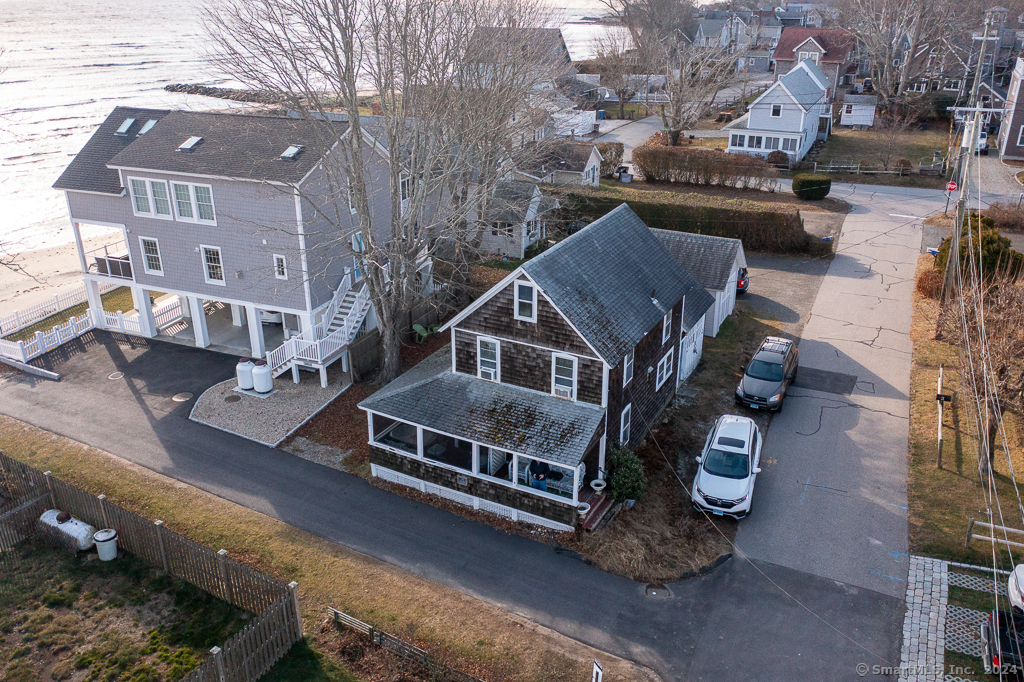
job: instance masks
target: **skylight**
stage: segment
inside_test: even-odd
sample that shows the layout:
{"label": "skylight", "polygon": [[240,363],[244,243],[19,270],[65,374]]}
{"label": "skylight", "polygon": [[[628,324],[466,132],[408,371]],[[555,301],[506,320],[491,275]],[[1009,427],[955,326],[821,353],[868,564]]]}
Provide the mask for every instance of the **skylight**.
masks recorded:
{"label": "skylight", "polygon": [[136,119],[134,118],[126,118],[120,126],[115,133],[115,135],[120,136],[126,136],[129,129],[134,123]]}
{"label": "skylight", "polygon": [[283,160],[295,160],[304,148],[302,145],[291,145],[282,153],[280,158]]}
{"label": "skylight", "polygon": [[151,130],[153,126],[157,123],[157,119],[149,119],[144,125],[138,134],[138,135],[142,135]]}
{"label": "skylight", "polygon": [[203,138],[199,136],[191,136],[183,143],[178,147],[178,151],[183,152],[191,152],[197,146],[201,143]]}

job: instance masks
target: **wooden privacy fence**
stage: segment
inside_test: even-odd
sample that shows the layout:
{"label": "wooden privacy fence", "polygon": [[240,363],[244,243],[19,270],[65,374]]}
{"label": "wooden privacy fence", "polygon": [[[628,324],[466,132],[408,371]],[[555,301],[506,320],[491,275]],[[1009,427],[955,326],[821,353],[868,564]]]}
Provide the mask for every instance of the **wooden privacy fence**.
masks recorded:
{"label": "wooden privacy fence", "polygon": [[[209,658],[186,678],[186,682],[253,682],[274,665],[302,635],[301,612],[297,594],[297,582],[288,584],[229,557],[224,549],[216,551],[165,528],[162,521],[151,522],[106,500],[104,495],[94,496],[51,475],[17,461],[0,452],[0,488],[14,500],[0,508],[0,549],[9,548],[44,528],[37,520],[44,511],[51,508],[59,509],[97,528],[114,528],[118,534],[118,545],[128,552],[160,568],[169,575],[182,579],[227,602],[257,616],[221,647],[214,647]],[[58,541],[57,534],[45,533]]]}
{"label": "wooden privacy fence", "polygon": [[338,626],[343,626],[356,631],[369,638],[373,643],[382,648],[420,665],[430,673],[434,679],[446,680],[452,682],[484,682],[480,679],[437,663],[429,653],[394,636],[378,629],[336,609],[328,607],[328,614]]}

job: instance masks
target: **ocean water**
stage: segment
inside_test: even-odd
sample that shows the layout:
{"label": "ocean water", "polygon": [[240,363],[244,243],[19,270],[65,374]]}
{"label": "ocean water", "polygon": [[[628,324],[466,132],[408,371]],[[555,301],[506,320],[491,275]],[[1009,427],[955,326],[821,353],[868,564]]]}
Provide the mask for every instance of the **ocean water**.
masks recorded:
{"label": "ocean water", "polygon": [[[0,84],[0,242],[11,252],[42,248],[73,241],[63,194],[50,187],[111,109],[117,105],[200,110],[228,108],[226,101],[163,91],[167,83],[225,84],[203,59],[203,36],[199,12],[191,0],[4,0],[0,5]],[[585,17],[607,13],[599,0],[551,0],[574,59],[587,58],[594,37],[607,29],[579,22]]]}

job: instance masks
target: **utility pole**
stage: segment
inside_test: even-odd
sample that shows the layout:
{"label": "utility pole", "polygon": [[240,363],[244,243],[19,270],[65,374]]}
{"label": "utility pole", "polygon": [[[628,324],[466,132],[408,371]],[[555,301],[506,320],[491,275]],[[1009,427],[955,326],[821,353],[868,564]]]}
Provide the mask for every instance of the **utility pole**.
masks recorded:
{"label": "utility pole", "polygon": [[969,102],[969,106],[975,109],[971,121],[967,123],[965,111],[965,122],[961,150],[967,142],[963,161],[960,165],[960,197],[957,203],[956,214],[950,240],[950,245],[940,300],[944,303],[949,299],[959,264],[959,242],[971,189],[970,185],[971,171],[975,161],[982,116],[978,102],[979,91],[982,80],[982,73],[992,20],[991,12],[986,12],[982,41]]}

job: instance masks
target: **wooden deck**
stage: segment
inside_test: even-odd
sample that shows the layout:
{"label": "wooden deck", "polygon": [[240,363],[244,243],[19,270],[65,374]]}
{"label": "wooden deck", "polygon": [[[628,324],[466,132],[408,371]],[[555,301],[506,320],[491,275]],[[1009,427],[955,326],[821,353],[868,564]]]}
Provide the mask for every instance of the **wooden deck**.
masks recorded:
{"label": "wooden deck", "polygon": [[587,503],[591,505],[589,512],[583,519],[580,525],[585,531],[592,531],[596,529],[609,511],[616,505],[613,499],[610,495],[597,495],[589,486],[585,486],[580,492],[579,501]]}

